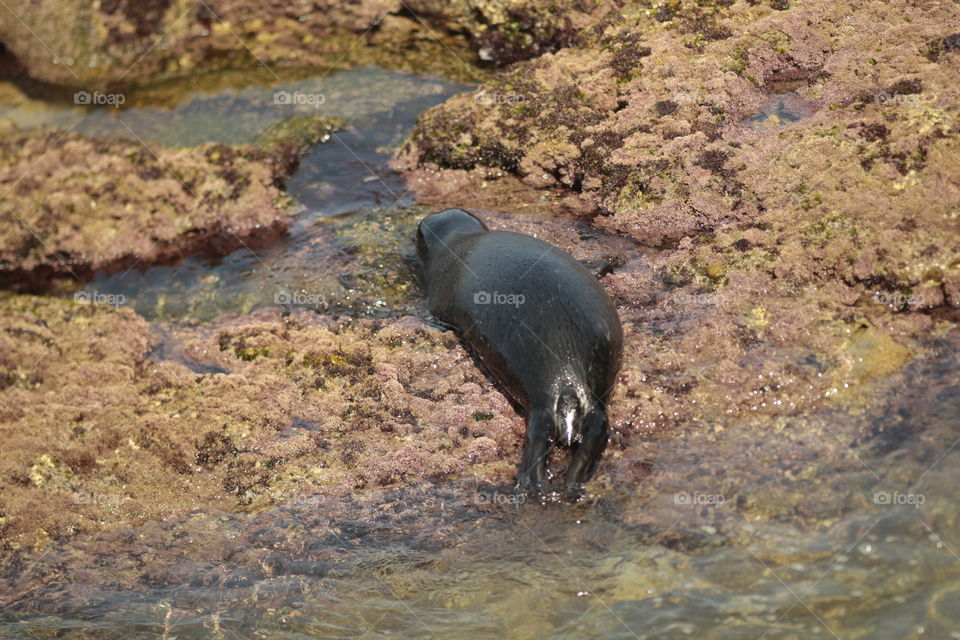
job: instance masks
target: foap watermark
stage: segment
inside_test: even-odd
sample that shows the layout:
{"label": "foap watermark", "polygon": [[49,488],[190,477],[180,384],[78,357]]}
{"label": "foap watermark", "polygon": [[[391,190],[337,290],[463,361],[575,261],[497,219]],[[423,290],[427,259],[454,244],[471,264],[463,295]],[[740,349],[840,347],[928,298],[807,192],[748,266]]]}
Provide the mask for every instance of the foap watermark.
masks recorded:
{"label": "foap watermark", "polygon": [[489,305],[493,304],[500,305],[511,305],[517,308],[525,302],[525,298],[524,294],[506,294],[495,291],[491,292],[485,291],[479,291],[474,293],[474,303],[478,305]]}
{"label": "foap watermark", "polygon": [[79,505],[95,505],[110,508],[119,508],[127,498],[123,496],[99,494],[85,491],[78,491],[73,494],[73,503]]}
{"label": "foap watermark", "polygon": [[673,495],[674,504],[688,506],[721,506],[725,501],[725,496],[722,494],[714,494],[698,492],[691,493],[684,491],[680,491]]}
{"label": "foap watermark", "polygon": [[874,103],[882,105],[919,105],[931,103],[937,98],[934,95],[925,93],[893,93],[882,91],[874,94]]}
{"label": "foap watermark", "polygon": [[679,291],[674,293],[670,296],[670,300],[675,304],[680,305],[686,305],[707,306],[716,304],[716,294],[710,293],[690,293]]}
{"label": "foap watermark", "polygon": [[908,308],[922,308],[926,306],[937,306],[934,304],[930,304],[930,298],[920,293],[907,294],[902,292],[878,291],[871,296],[875,302],[895,310],[900,310]]}
{"label": "foap watermark", "polygon": [[526,99],[522,94],[515,93],[493,92],[482,91],[474,95],[474,103],[482,105],[511,105],[524,103]]}
{"label": "foap watermark", "polygon": [[125,103],[126,99],[125,95],[121,93],[104,93],[97,91],[90,92],[81,90],[76,92],[73,97],[74,103],[78,105],[87,106],[111,106],[118,108]]}
{"label": "foap watermark", "polygon": [[925,494],[902,493],[896,492],[879,491],[874,494],[873,499],[874,504],[887,506],[900,505],[911,505],[918,508],[925,503]]}
{"label": "foap watermark", "polygon": [[285,504],[301,507],[318,507],[323,505],[326,500],[326,496],[319,494],[314,495],[298,495],[289,500],[287,500]]}
{"label": "foap watermark", "polygon": [[79,291],[74,294],[74,301],[79,304],[103,304],[118,307],[126,304],[126,296],[122,294],[103,293],[98,291]]}
{"label": "foap watermark", "polygon": [[304,306],[309,307],[319,307],[324,305],[326,301],[321,295],[302,291],[291,291],[284,289],[280,289],[274,293],[274,303],[280,305]]}
{"label": "foap watermark", "polygon": [[324,94],[320,93],[308,93],[297,91],[290,92],[284,91],[279,91],[274,94],[273,99],[274,103],[279,105],[298,106],[304,105],[318,107],[326,103],[326,98]]}
{"label": "foap watermark", "polygon": [[479,491],[476,495],[476,503],[482,505],[509,506],[518,506],[524,504],[527,499],[526,493],[504,493],[496,491],[490,492]]}

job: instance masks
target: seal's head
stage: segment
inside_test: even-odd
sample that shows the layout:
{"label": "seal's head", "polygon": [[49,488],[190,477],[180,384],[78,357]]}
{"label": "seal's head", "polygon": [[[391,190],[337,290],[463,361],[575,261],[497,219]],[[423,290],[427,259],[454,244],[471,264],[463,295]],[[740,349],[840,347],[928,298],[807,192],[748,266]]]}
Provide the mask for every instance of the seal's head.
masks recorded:
{"label": "seal's head", "polygon": [[487,227],[480,219],[461,209],[448,209],[425,217],[419,224],[417,234],[417,248],[419,257],[425,266],[428,262],[430,257],[447,248],[455,238],[464,235],[468,235],[487,231]]}

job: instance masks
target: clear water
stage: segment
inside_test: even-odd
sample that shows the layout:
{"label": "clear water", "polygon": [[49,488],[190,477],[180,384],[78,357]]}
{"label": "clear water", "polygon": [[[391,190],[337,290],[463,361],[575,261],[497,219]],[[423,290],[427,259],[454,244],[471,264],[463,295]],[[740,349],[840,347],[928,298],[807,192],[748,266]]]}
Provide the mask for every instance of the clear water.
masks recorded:
{"label": "clear water", "polygon": [[814,112],[812,105],[807,101],[796,90],[783,93],[775,93],[755,114],[743,121],[748,127],[756,129],[776,128],[785,126],[812,116]]}
{"label": "clear water", "polygon": [[[960,638],[960,516],[955,492],[960,484],[960,385],[955,384],[960,336],[953,337],[931,345],[930,355],[882,387],[866,412],[829,411],[791,418],[786,425],[718,419],[727,435],[715,442],[689,434],[666,434],[650,442],[654,457],[627,446],[618,467],[638,470],[598,496],[576,506],[493,500],[469,479],[285,504],[254,514],[197,513],[115,532],[78,538],[9,560],[0,573],[0,638],[249,638],[680,639],[731,640]],[[197,258],[175,266],[99,276],[88,289],[125,294],[150,319],[196,322],[273,303],[278,291],[303,292],[322,311],[398,314],[416,299],[408,269],[409,233],[420,212],[385,166],[389,148],[404,138],[418,112],[463,88],[431,78],[364,69],[281,88],[323,91],[328,96],[323,112],[348,118],[348,129],[312,152],[289,187],[303,208],[286,240],[263,252],[240,251],[214,263]],[[174,108],[84,112],[32,103],[3,113],[21,124],[45,122],[67,127],[80,115],[76,130],[95,135],[124,135],[119,116],[145,141],[192,145],[209,139],[243,144],[283,116],[270,107],[275,88],[254,88],[193,95]],[[832,445],[830,466],[813,478],[792,478],[786,469],[809,462],[815,449],[795,434],[817,433],[809,425],[822,424]],[[724,485],[724,501],[689,504],[677,497],[710,495],[714,483]],[[749,505],[768,504],[770,514]]]}

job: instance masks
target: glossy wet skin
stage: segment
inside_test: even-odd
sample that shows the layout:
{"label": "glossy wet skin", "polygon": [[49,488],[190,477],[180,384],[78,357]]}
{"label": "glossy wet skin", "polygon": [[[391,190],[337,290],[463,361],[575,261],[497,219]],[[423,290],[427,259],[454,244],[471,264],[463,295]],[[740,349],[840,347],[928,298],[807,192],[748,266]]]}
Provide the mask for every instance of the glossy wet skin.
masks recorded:
{"label": "glossy wet skin", "polygon": [[428,216],[420,223],[417,236],[418,252],[423,263],[429,309],[438,319],[456,329],[511,396],[526,410],[528,424],[527,440],[520,466],[518,486],[535,493],[543,487],[546,459],[552,445],[561,441],[576,448],[565,476],[566,494],[576,497],[594,473],[608,439],[606,407],[622,358],[622,328],[614,305],[592,275],[564,251],[530,236],[512,232],[488,231],[482,221],[463,210],[452,209]]}

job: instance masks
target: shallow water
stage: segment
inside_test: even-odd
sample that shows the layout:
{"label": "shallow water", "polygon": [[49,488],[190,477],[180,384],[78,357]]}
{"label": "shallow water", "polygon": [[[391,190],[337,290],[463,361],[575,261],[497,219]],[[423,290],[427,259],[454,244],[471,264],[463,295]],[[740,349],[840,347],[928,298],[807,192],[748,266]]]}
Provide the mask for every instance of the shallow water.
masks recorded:
{"label": "shallow water", "polygon": [[[491,506],[464,483],[412,488],[368,496],[368,502],[282,506],[254,517],[203,515],[124,536],[51,553],[28,572],[38,581],[71,566],[67,579],[39,589],[5,611],[0,629],[12,637],[119,638],[355,638],[378,637],[445,638],[821,638],[956,638],[960,563],[951,550],[958,544],[955,534],[946,543],[925,521],[942,521],[951,504],[955,472],[934,471],[923,487],[927,502],[921,511],[911,506],[880,507],[854,512],[824,532],[806,531],[794,524],[746,524],[704,536],[702,548],[687,549],[672,539],[671,529],[647,531],[617,521],[617,507],[630,497],[613,494],[600,503],[576,507],[557,505]],[[124,582],[135,570],[151,576],[130,588]],[[955,454],[944,465],[955,467]]]}
{"label": "shallow water", "polygon": [[747,126],[754,129],[775,128],[786,126],[812,116],[814,112],[812,105],[807,101],[795,90],[783,93],[776,93],[760,108],[758,112],[744,121]]}
{"label": "shallow water", "polygon": [[[469,480],[422,484],[340,498],[309,497],[253,514],[196,513],[104,534],[84,536],[15,557],[2,568],[0,638],[465,638],[643,639],[960,638],[960,516],[955,493],[960,481],[960,388],[954,382],[960,339],[930,345],[930,355],[890,382],[866,411],[795,416],[788,425],[724,422],[725,433],[754,433],[769,449],[705,445],[705,440],[655,440],[656,459],[624,461],[651,466],[649,476],[635,484],[616,486],[578,505],[529,503],[506,487],[477,486]],[[309,154],[288,188],[303,207],[288,237],[264,252],[239,251],[213,264],[198,257],[178,265],[97,277],[87,290],[123,295],[149,319],[201,322],[226,312],[244,312],[266,304],[300,304],[334,312],[385,315],[405,314],[417,298],[409,265],[409,234],[422,212],[385,167],[386,148],[400,143],[418,112],[464,88],[426,77],[364,69],[278,88],[253,88],[196,95],[171,111],[139,107],[120,113],[88,112],[75,129],[93,135],[120,135],[115,119],[121,116],[139,138],[169,144],[194,144],[207,140],[246,143],[283,116],[271,106],[275,91],[316,91],[328,96],[322,112],[347,118],[347,129]],[[811,450],[789,439],[812,420],[831,425],[839,454],[828,474],[801,482],[776,463],[801,461]],[[21,124],[44,122],[68,126],[81,111],[35,104],[4,113]],[[746,506],[759,500],[771,503],[770,515]],[[745,473],[767,465],[767,475]]]}
{"label": "shallow water", "polygon": [[286,186],[299,208],[288,236],[265,250],[242,249],[218,260],[190,257],[176,265],[100,274],[84,288],[89,295],[123,296],[125,303],[150,320],[205,321],[224,313],[245,313],[269,304],[294,304],[326,311],[374,316],[403,314],[414,300],[408,293],[411,276],[405,251],[416,222],[423,214],[397,175],[386,166],[392,152],[410,132],[418,114],[454,94],[470,89],[435,77],[365,68],[271,86],[194,92],[188,89],[173,108],[139,106],[130,109],[69,107],[30,100],[13,107],[0,108],[0,116],[20,126],[48,125],[92,136],[111,136],[182,147],[210,142],[245,144],[254,143],[274,125],[291,116],[314,114],[341,118],[347,124],[306,156]]}

